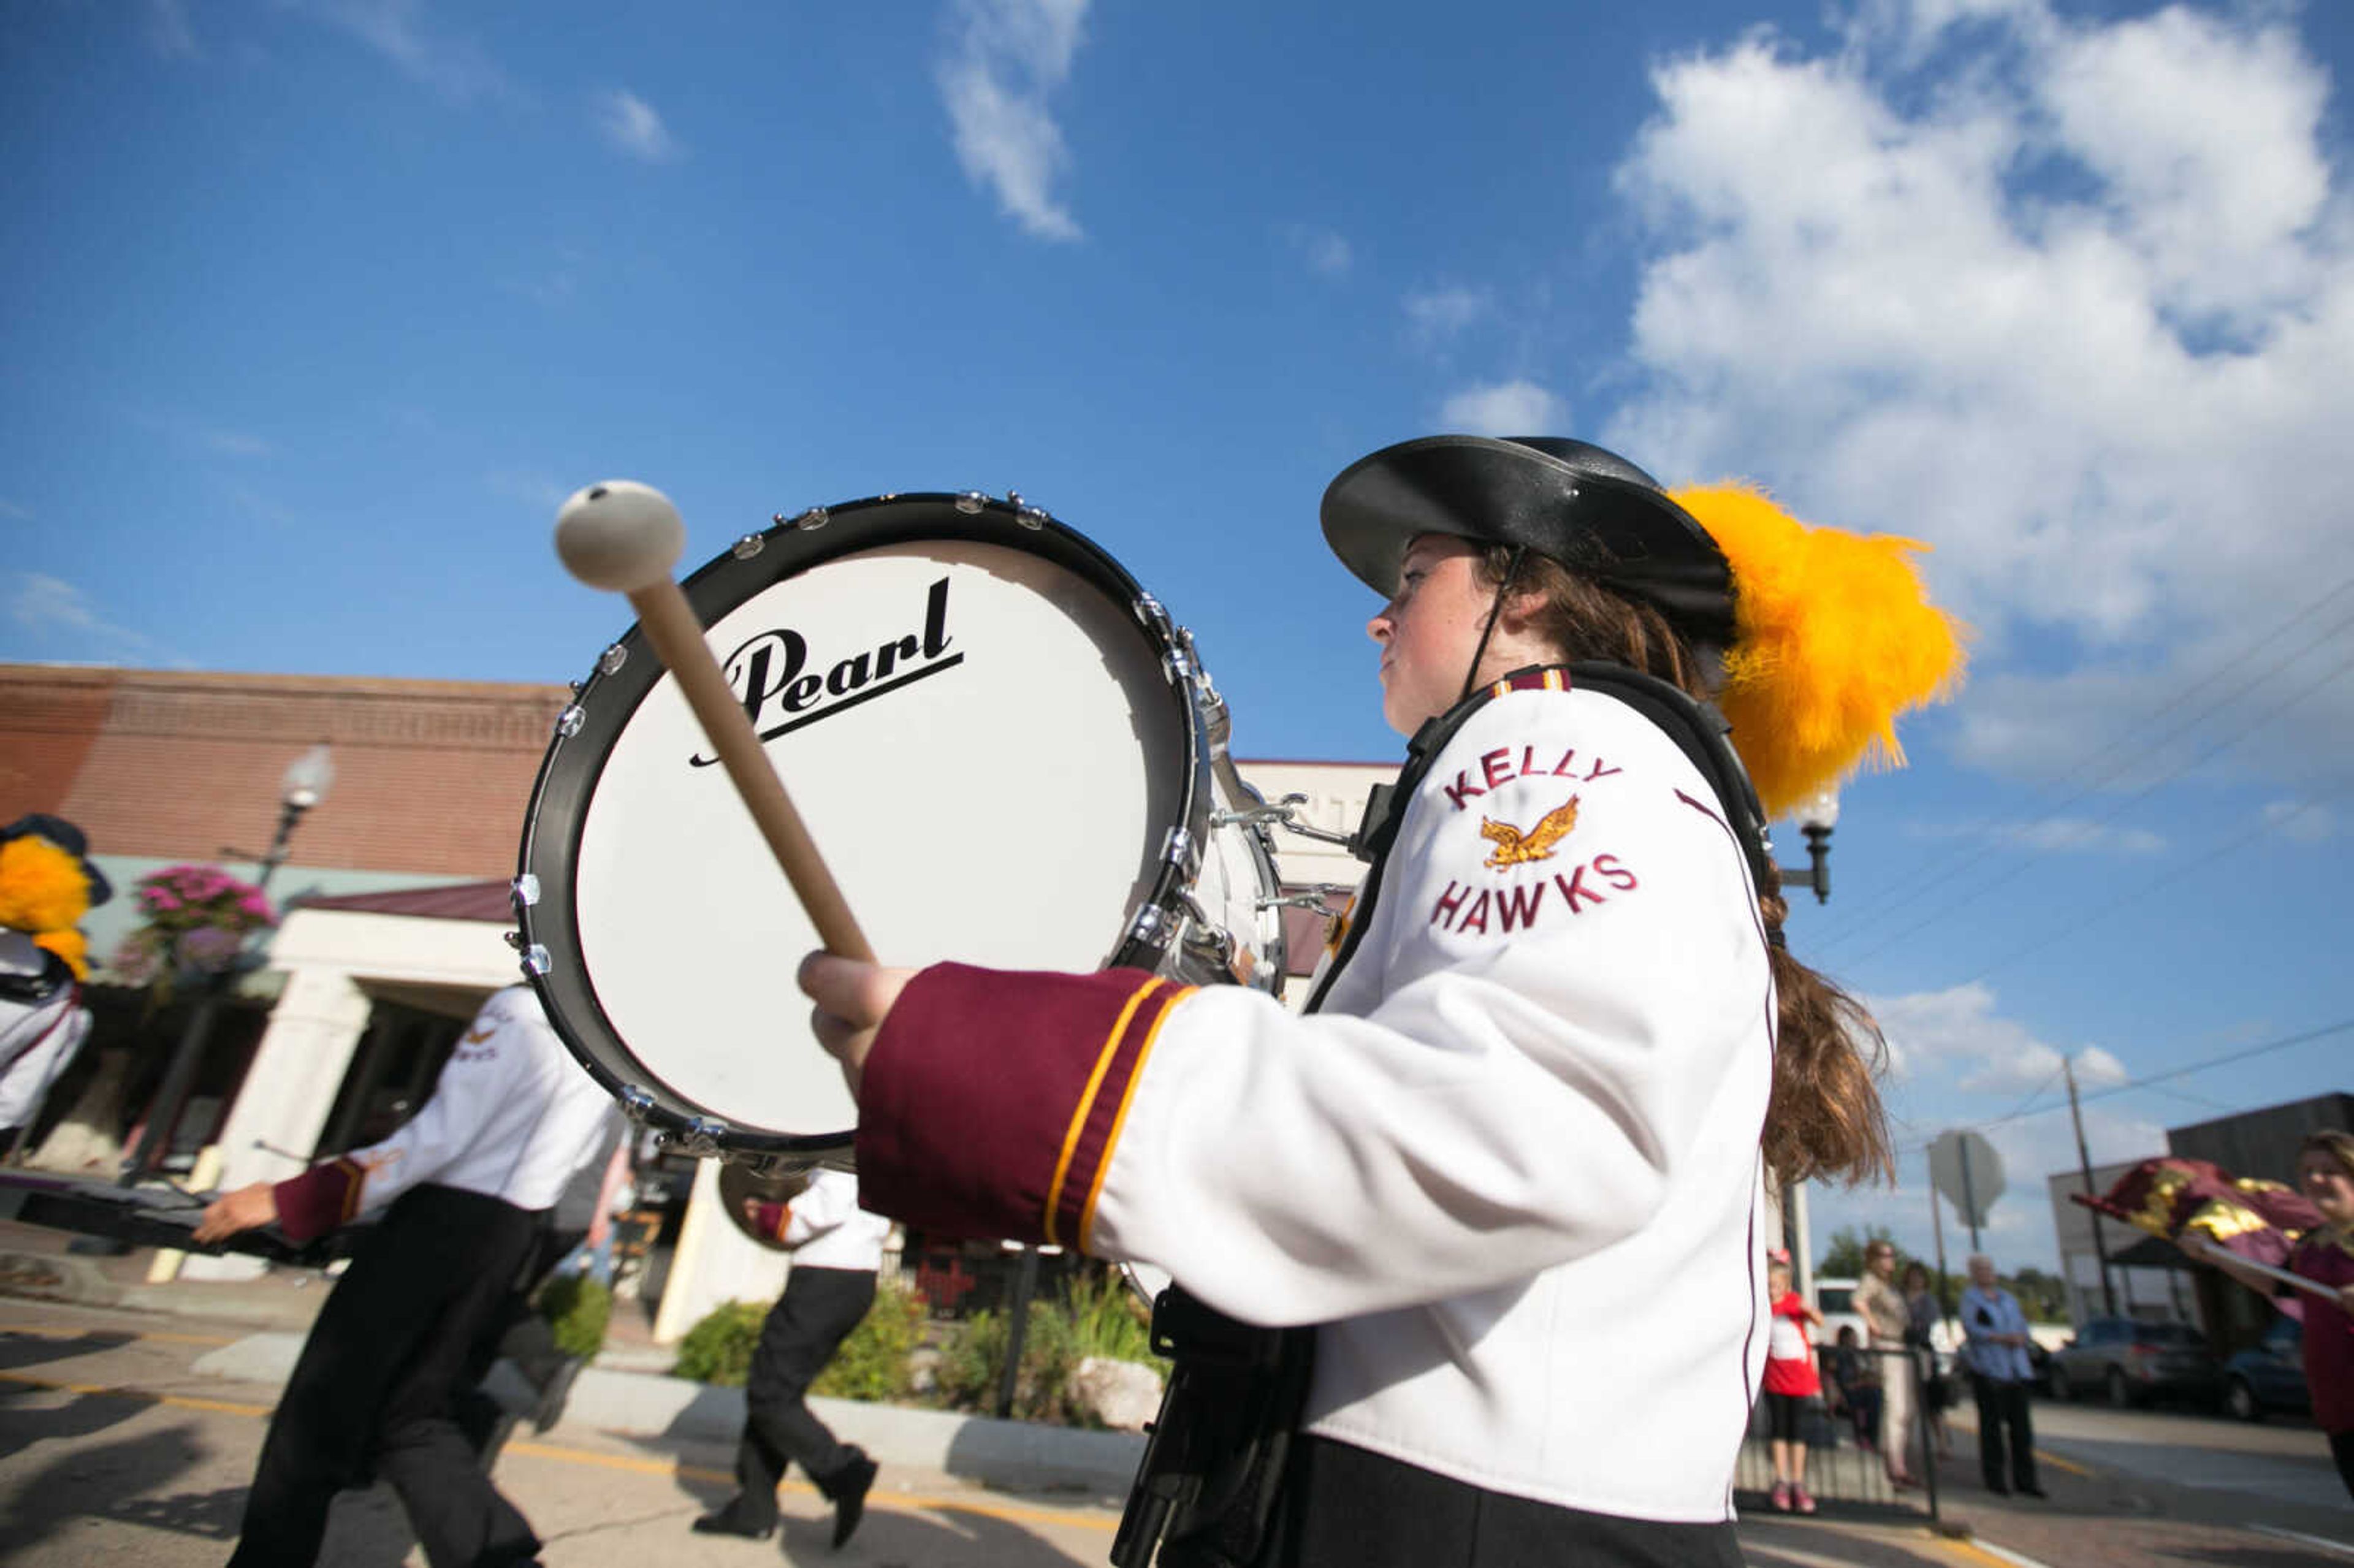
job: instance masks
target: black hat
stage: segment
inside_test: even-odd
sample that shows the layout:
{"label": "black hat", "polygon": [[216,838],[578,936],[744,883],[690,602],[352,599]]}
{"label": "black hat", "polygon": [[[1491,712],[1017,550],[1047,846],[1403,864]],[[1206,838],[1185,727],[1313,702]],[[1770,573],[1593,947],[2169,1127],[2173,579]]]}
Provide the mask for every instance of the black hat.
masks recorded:
{"label": "black hat", "polygon": [[94,907],[107,902],[113,891],[108,880],[88,858],[86,837],[78,826],[61,818],[43,813],[28,813],[0,830],[0,843],[28,836],[39,838],[77,858],[89,887],[88,906]]}
{"label": "black hat", "polygon": [[1358,461],[1333,480],[1322,499],[1321,524],[1330,546],[1352,573],[1385,598],[1394,596],[1405,552],[1415,536],[1433,533],[1523,546],[1659,609],[1690,641],[1718,647],[1729,645],[1734,631],[1731,577],[1724,556],[1703,528],[1644,471],[1605,449],[1575,440],[1448,435],[1417,439],[1388,447]]}

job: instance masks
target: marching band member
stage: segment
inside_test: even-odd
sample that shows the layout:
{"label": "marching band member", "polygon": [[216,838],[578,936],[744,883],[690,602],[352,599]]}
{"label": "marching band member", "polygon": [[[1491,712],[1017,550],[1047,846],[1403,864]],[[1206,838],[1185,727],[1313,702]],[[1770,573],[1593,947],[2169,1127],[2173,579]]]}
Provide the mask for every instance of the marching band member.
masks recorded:
{"label": "marching band member", "polygon": [[747,1202],[747,1223],[792,1251],[792,1261],[784,1291],[764,1319],[746,1383],[747,1417],[737,1454],[737,1496],[693,1523],[695,1532],[765,1539],[775,1531],[778,1516],[775,1493],[790,1462],[797,1462],[836,1510],[831,1545],[840,1549],[855,1531],[879,1467],[859,1446],[841,1442],[806,1405],[807,1390],[872,1305],[890,1222],[860,1208],[855,1175],[820,1168],[790,1203]]}
{"label": "marching band member", "polygon": [[[1765,1181],[1885,1173],[1889,1157],[1863,1011],[1787,952],[1779,883],[1743,763],[1769,807],[1787,810],[1893,741],[1893,715],[1945,687],[1960,656],[1955,627],[1925,605],[1903,541],[1808,528],[1737,486],[1670,496],[1632,463],[1577,440],[1435,437],[1384,449],[1345,470],[1324,497],[1323,531],[1345,566],[1388,601],[1371,621],[1388,722],[1413,743],[1389,812],[1360,834],[1373,863],[1301,1017],[1245,987],[1192,990],[1142,973],[1011,974],[945,963],[914,974],[812,954],[801,969],[822,1041],[843,1060],[861,1105],[856,1156],[870,1205],[924,1230],[1062,1244],[1165,1267],[1189,1294],[1247,1325],[1313,1326],[1312,1369],[1264,1506],[1173,1524],[1162,1563],[1737,1563],[1730,1484],[1766,1356]],[[1730,721],[1741,759],[1724,747],[1712,697]]]}
{"label": "marching band member", "polygon": [[111,897],[111,885],[87,856],[86,838],[77,826],[58,817],[28,813],[0,830],[0,1157],[9,1157],[31,1130],[50,1091],[79,1052],[90,1028],[90,1014],[82,1002],[80,982],[87,975],[86,943],[78,925],[88,910]]}
{"label": "marching band member", "polygon": [[599,1151],[612,1102],[566,1050],[526,987],[494,992],[461,1039],[426,1104],[392,1136],[277,1183],[257,1182],[222,1194],[207,1210],[194,1238],[206,1243],[272,1223],[292,1242],[307,1242],[366,1213],[382,1212],[323,1308],[271,1419],[245,1510],[231,1568],[313,1568],[334,1492],[374,1471],[396,1488],[433,1568],[500,1568],[534,1560],[540,1544],[525,1520],[492,1485],[456,1416],[455,1401],[480,1380],[494,1351],[502,1304],[531,1261],[546,1213],[579,1167]]}

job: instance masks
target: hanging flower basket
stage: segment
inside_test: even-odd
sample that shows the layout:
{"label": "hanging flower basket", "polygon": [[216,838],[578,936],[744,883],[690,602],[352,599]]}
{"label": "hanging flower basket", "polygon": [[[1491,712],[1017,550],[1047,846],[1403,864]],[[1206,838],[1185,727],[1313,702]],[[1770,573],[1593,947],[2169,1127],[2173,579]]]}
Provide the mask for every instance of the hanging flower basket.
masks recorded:
{"label": "hanging flower basket", "polygon": [[126,983],[168,990],[175,978],[223,973],[236,967],[249,935],[276,926],[278,916],[262,891],[213,866],[183,864],[153,873],[137,882],[135,900],[147,921],[123,939],[113,956],[111,967]]}

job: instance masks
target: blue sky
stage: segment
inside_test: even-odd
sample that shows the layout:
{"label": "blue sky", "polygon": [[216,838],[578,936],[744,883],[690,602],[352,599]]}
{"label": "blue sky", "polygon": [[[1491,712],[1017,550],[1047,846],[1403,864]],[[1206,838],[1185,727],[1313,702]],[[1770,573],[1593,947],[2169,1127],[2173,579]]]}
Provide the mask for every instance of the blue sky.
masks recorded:
{"label": "blue sky", "polygon": [[[1104,545],[1194,628],[1248,755],[1380,760],[1397,754],[1380,721],[1364,594],[1324,553],[1312,519],[1325,481],[1364,450],[1435,429],[1578,433],[1616,446],[1671,482],[1750,476],[1804,517],[1926,539],[1934,589],[1978,628],[1970,689],[1907,731],[1914,766],[1847,791],[1830,906],[1795,916],[1797,948],[1877,1003],[1898,1054],[1891,1097],[1908,1149],[1946,1126],[1990,1121],[2012,1178],[1989,1240],[2006,1262],[2051,1264],[2040,1178],[2073,1159],[2055,1075],[2076,1055],[2095,1160],[2159,1152],[2165,1126],[2349,1086],[2343,1032],[2140,1088],[2118,1086],[2354,1019],[2345,949],[2354,729],[2354,270],[2343,6],[1880,0],[1837,5],[1107,7],[1069,0],[875,5],[469,6],[422,0],[31,0],[0,10],[0,659],[546,682],[578,675],[627,619],[555,567],[546,531],[557,500],[589,479],[631,474],[679,500],[697,562],[777,512],[901,489],[1017,489]],[[1819,1199],[1817,1226],[1882,1222],[1926,1245],[1921,1158],[1896,1192]]]}

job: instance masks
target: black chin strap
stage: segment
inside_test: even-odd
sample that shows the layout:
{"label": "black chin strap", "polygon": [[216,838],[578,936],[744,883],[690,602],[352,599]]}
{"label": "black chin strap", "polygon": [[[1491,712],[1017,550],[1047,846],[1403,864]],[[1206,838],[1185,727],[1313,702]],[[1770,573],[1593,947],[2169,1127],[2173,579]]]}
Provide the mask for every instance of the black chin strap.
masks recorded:
{"label": "black chin strap", "polygon": [[1458,705],[1469,696],[1478,683],[1478,673],[1507,596],[1512,588],[1526,554],[1526,546],[1515,545],[1506,570],[1497,588],[1494,599],[1457,701]]}

